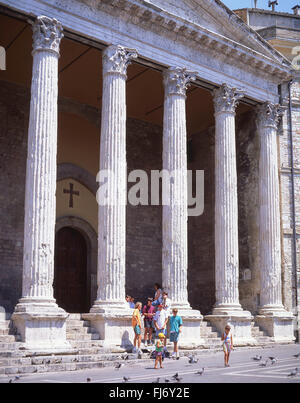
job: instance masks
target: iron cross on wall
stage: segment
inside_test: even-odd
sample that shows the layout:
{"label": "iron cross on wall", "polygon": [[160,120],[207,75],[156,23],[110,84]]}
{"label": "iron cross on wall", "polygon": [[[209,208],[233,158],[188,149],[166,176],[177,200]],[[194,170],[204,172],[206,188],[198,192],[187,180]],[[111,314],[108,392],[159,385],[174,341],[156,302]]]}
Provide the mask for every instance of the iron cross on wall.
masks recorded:
{"label": "iron cross on wall", "polygon": [[66,194],[70,194],[69,203],[69,207],[72,208],[73,208],[73,197],[74,195],[78,196],[80,195],[79,191],[74,191],[74,185],[73,183],[69,183],[70,187],[70,189],[63,189],[63,192]]}

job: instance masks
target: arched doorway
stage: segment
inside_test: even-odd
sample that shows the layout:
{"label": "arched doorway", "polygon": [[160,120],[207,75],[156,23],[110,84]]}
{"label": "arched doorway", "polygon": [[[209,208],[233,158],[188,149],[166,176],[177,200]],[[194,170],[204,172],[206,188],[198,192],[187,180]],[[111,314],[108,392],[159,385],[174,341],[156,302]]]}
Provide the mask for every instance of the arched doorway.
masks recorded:
{"label": "arched doorway", "polygon": [[55,259],[54,282],[54,296],[58,305],[70,313],[81,313],[88,312],[89,308],[89,300],[87,278],[87,244],[83,235],[76,229],[69,227],[64,227],[56,232],[55,247]]}

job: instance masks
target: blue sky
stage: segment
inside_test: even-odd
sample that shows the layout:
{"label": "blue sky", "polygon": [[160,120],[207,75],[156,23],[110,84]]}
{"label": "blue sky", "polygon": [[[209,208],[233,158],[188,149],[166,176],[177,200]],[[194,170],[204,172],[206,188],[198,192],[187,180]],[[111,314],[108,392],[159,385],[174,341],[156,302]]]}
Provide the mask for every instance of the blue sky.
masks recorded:
{"label": "blue sky", "polygon": [[[254,7],[254,0],[221,0],[225,5],[231,9],[244,8],[249,8]],[[296,5],[300,4],[300,0],[277,0],[279,4],[276,8],[277,11],[289,12],[292,13],[292,12],[291,8]],[[262,9],[271,10],[271,8],[268,8],[268,0],[258,0],[257,3],[257,7]]]}

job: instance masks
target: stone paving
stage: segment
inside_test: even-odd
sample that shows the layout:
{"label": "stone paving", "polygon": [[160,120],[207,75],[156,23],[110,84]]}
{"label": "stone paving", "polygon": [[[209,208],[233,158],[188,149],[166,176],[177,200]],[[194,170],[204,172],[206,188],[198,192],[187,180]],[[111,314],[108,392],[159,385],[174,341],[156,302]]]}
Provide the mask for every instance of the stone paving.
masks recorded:
{"label": "stone paving", "polygon": [[[11,381],[13,383],[86,383],[89,377],[91,383],[110,383],[114,384],[123,383],[123,376],[130,377],[129,384],[151,383],[159,377],[161,384],[165,383],[167,378],[173,384],[172,376],[177,372],[182,379],[181,383],[300,383],[300,354],[297,359],[293,356],[300,353],[300,344],[293,345],[278,345],[271,348],[239,348],[232,352],[229,368],[224,368],[223,359],[223,353],[219,351],[215,352],[204,352],[196,357],[200,360],[195,364],[188,364],[188,357],[182,357],[179,361],[167,360],[164,361],[164,368],[156,370],[153,367],[153,360],[137,362],[139,361],[126,363],[121,369],[117,370],[111,367],[78,371],[74,372],[52,373],[20,375],[17,378],[13,375],[4,375],[0,376],[0,383],[7,383]],[[277,361],[274,365],[269,359],[265,368],[260,365],[269,357],[276,357]],[[257,355],[262,355],[262,360],[258,363],[251,358]],[[298,366],[299,371],[295,377],[288,376]],[[204,374],[201,376],[195,374],[204,366]]]}

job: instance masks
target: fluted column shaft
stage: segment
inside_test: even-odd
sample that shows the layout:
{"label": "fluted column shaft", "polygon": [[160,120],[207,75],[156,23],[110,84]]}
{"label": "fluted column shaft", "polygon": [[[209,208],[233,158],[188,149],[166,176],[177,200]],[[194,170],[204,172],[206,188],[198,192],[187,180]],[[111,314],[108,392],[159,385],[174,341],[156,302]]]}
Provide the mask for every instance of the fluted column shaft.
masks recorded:
{"label": "fluted column shaft", "polygon": [[169,189],[169,203],[163,206],[163,251],[162,266],[163,288],[168,290],[170,298],[173,304],[181,308],[191,308],[188,302],[187,281],[188,252],[187,235],[187,173],[186,134],[186,89],[189,81],[195,80],[195,75],[183,69],[177,68],[171,68],[164,73],[165,94],[164,109],[163,150],[163,169],[170,174]]}
{"label": "fluted column shaft", "polygon": [[280,213],[280,200],[278,160],[277,141],[277,131],[278,121],[281,110],[280,106],[269,103],[266,103],[258,107],[258,128],[260,143],[259,176],[259,203],[260,209],[259,220],[260,250],[261,284],[261,293],[260,297],[261,311],[276,310],[283,310],[282,300],[281,265]]}
{"label": "fluted column shaft", "polygon": [[215,135],[215,270],[216,292],[216,301],[215,310],[242,310],[239,301],[239,291],[238,287],[239,275],[239,256],[238,233],[238,210],[237,187],[236,151],[235,128],[235,112],[238,101],[243,95],[235,89],[224,85],[219,89],[215,90],[214,95],[216,128]]}
{"label": "fluted column shaft", "polygon": [[23,270],[23,283],[22,298],[19,302],[38,301],[53,301],[54,251],[55,222],[56,212],[56,166],[57,144],[57,107],[58,85],[58,69],[59,47],[62,36],[62,26],[57,20],[42,16],[37,18],[33,26],[33,63],[31,93],[30,114],[28,137],[28,148],[26,178],[24,239]]}
{"label": "fluted column shaft", "polygon": [[106,200],[98,200],[99,205],[98,228],[98,288],[97,299],[94,306],[126,307],[125,302],[125,265],[126,217],[127,183],[126,144],[126,77],[127,67],[131,59],[137,56],[136,51],[113,45],[105,49],[103,53],[103,86],[102,109],[100,155],[100,174],[105,172],[107,189]]}

